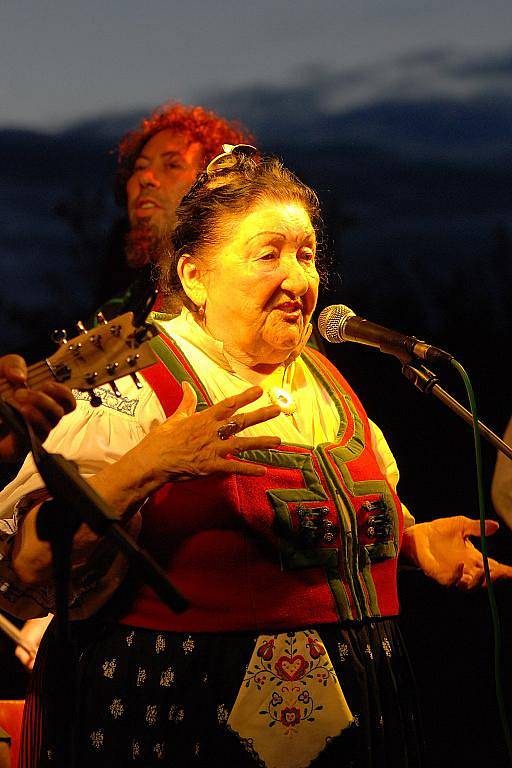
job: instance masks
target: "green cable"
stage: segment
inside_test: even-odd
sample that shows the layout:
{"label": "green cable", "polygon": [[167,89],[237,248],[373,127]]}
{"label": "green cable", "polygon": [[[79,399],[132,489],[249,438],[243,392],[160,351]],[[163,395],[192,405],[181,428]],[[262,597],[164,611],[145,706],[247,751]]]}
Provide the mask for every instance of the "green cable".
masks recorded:
{"label": "green cable", "polygon": [[475,395],[469,378],[463,366],[456,360],[452,358],[451,363],[460,374],[464,382],[470,405],[473,421],[474,444],[477,475],[478,498],[482,555],[492,620],[494,640],[494,667],[496,696],[502,729],[507,748],[509,759],[512,764],[512,741],[502,687],[502,650],[500,620],[493,585],[491,580],[487,549],[487,543],[485,531],[485,502],[483,480],[480,435],[478,425],[478,419]]}

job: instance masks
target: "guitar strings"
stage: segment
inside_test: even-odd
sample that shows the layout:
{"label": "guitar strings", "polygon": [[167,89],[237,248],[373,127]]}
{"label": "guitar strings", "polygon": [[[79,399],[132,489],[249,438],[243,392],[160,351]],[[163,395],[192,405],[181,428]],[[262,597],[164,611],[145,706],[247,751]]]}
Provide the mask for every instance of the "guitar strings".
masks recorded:
{"label": "guitar strings", "polygon": [[[42,361],[28,367],[27,372],[27,383],[29,387],[33,388],[47,380],[51,380],[55,378],[52,373],[46,362]],[[0,394],[4,394],[12,392],[13,388],[11,384],[7,380],[3,379],[0,383]]]}

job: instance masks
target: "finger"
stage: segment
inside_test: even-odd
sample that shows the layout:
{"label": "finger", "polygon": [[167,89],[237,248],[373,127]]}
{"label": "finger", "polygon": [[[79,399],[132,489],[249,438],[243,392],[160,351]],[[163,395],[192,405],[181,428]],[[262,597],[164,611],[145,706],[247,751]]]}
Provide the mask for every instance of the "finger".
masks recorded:
{"label": "finger", "polygon": [[236,474],[250,476],[262,476],[266,474],[267,468],[264,466],[250,462],[244,462],[233,459],[221,459],[219,462],[217,471],[223,474]]}
{"label": "finger", "polygon": [[17,390],[14,396],[17,406],[25,419],[32,427],[39,438],[44,439],[58,422],[64,414],[64,409],[56,402],[43,393],[23,389]]}
{"label": "finger", "polygon": [[508,565],[499,562],[489,558],[489,567],[491,576],[491,580],[494,581],[501,579],[512,579],[512,567]]}
{"label": "finger", "polygon": [[[479,536],[481,533],[479,520],[469,518],[461,516],[464,536]],[[485,520],[485,533],[487,536],[492,535],[499,529],[499,523],[492,520]]]}
{"label": "finger", "polygon": [[35,659],[35,654],[29,654],[25,649],[18,645],[15,650],[15,654],[21,663],[30,670],[33,668]]}
{"label": "finger", "polygon": [[463,592],[470,592],[473,588],[472,578],[468,575],[464,575],[462,578],[457,581],[455,585],[457,589]]}
{"label": "finger", "polygon": [[195,391],[191,385],[185,381],[182,384],[183,397],[178,406],[174,415],[179,415],[185,417],[190,416],[194,414],[197,406],[197,396]]}
{"label": "finger", "polygon": [[469,591],[477,588],[483,584],[485,577],[485,573],[482,567],[475,567],[465,571],[461,579],[458,581],[456,586],[464,591]]}
{"label": "finger", "polygon": [[215,418],[219,421],[228,419],[239,409],[254,402],[261,396],[263,392],[262,388],[258,386],[254,386],[237,395],[222,400],[210,409]]}
{"label": "finger", "polygon": [[25,389],[18,389],[14,395],[14,400],[21,411],[30,415],[39,422],[47,422],[51,427],[55,426],[65,413],[64,408],[59,402],[41,391],[36,391]]}
{"label": "finger", "polygon": [[463,580],[464,576],[464,563],[462,562],[457,565],[453,573],[451,576],[447,577],[445,583],[448,585],[453,585],[453,584],[457,585]]}
{"label": "finger", "polygon": [[67,387],[56,382],[50,382],[42,387],[39,391],[48,396],[52,400],[56,401],[62,408],[65,414],[72,412],[76,407],[76,401],[71,390]]}
{"label": "finger", "polygon": [[27,376],[27,369],[25,361],[19,355],[9,354],[0,358],[0,378],[5,378],[12,384],[22,385],[26,382]]}
{"label": "finger", "polygon": [[236,415],[236,420],[240,425],[240,432],[244,429],[269,420],[274,418],[280,415],[281,411],[279,407],[275,405],[271,405],[260,408],[254,411],[242,413]]}
{"label": "finger", "polygon": [[245,451],[270,449],[278,447],[281,443],[281,438],[277,436],[261,436],[252,438],[235,438],[230,440],[222,441],[218,451],[218,455],[224,458],[229,455],[238,455]]}

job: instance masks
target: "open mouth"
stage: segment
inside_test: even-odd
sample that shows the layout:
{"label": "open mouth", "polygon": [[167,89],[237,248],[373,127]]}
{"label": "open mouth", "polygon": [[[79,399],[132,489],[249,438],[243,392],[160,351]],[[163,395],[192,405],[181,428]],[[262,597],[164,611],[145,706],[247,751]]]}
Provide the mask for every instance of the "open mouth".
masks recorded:
{"label": "open mouth", "polygon": [[161,209],[161,207],[159,204],[152,200],[145,199],[138,202],[135,209],[137,215],[151,215],[155,211]]}
{"label": "open mouth", "polygon": [[291,322],[295,322],[301,318],[303,311],[302,304],[299,302],[285,302],[275,307],[276,309],[282,312],[284,316],[284,319]]}
{"label": "open mouth", "polygon": [[295,301],[291,302],[284,302],[278,305],[277,305],[276,309],[278,309],[286,313],[302,313],[302,303]]}

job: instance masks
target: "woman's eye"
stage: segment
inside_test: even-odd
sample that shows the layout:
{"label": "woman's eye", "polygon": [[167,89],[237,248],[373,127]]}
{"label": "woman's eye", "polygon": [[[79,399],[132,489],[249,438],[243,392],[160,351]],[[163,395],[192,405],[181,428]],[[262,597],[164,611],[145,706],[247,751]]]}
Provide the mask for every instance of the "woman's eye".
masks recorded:
{"label": "woman's eye", "polygon": [[298,255],[298,258],[304,261],[310,262],[314,261],[315,257],[315,255],[313,251],[307,250],[303,250],[305,251],[301,251]]}
{"label": "woman's eye", "polygon": [[260,256],[260,260],[270,261],[276,258],[276,253],[272,252],[268,252]]}

